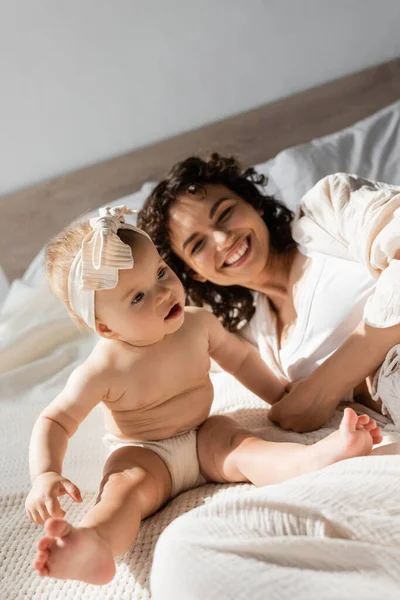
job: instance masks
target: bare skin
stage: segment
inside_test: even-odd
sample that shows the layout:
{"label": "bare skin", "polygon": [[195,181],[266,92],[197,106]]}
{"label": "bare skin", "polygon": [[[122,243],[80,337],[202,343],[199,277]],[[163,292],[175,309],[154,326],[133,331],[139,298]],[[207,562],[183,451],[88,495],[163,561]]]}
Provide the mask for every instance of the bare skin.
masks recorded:
{"label": "bare skin", "polygon": [[184,296],[180,282],[161,260],[152,244],[143,237],[134,247],[135,265],[133,269],[121,271],[117,288],[96,292],[96,326],[101,338],[91,356],[70,377],[65,388],[40,416],[33,430],[30,449],[32,488],[26,501],[26,509],[30,519],[45,526],[46,535],[39,540],[34,566],[39,575],[103,584],[111,580],[115,572],[114,558],[128,550],[135,540],[141,520],[156,512],[171,496],[171,476],[164,462],[152,450],[126,446],[113,452],[106,462],[97,503],[87,513],[77,528],[62,519],[64,514],[58,498],[66,493],[75,501],[81,501],[79,489],[62,475],[62,464],[69,439],[94,406],[100,403],[104,405],[106,430],[122,439],[161,440],[198,426],[198,454],[200,470],[209,482],[251,482],[257,485],[266,485],[320,469],[337,461],[370,453],[373,444],[381,442],[380,428],[366,415],[358,417],[350,408],[346,412],[339,431],[313,446],[266,442],[226,417],[209,415],[214,392],[209,378],[210,356],[266,402],[273,403],[283,394],[284,386],[271,373],[257,353],[249,345],[226,331],[211,313],[197,309],[183,310]]}

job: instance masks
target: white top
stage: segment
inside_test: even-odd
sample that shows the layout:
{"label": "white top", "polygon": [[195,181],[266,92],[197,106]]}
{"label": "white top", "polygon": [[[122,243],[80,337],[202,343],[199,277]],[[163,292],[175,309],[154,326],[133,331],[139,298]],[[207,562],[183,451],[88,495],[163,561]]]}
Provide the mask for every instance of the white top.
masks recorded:
{"label": "white top", "polygon": [[345,259],[314,252],[308,252],[311,259],[311,263],[305,274],[298,292],[297,319],[287,343],[279,351],[275,314],[271,309],[267,298],[262,294],[256,294],[256,313],[248,325],[242,330],[242,335],[257,346],[262,357],[278,377],[283,377],[291,382],[308,376],[338,348],[362,320],[365,304],[374,291],[376,282],[365,266]]}

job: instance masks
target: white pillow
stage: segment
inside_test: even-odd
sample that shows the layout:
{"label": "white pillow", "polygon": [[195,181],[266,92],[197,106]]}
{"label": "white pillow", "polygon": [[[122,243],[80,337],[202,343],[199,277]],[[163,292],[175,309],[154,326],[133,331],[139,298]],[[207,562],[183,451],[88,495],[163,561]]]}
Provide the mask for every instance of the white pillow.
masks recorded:
{"label": "white pillow", "polygon": [[319,138],[307,143],[280,152],[275,158],[256,166],[257,170],[265,174],[269,179],[268,191],[286,203],[294,211],[302,197],[318,180],[331,173],[342,172],[356,174],[369,179],[400,185],[400,101],[391,105],[341,131]]}

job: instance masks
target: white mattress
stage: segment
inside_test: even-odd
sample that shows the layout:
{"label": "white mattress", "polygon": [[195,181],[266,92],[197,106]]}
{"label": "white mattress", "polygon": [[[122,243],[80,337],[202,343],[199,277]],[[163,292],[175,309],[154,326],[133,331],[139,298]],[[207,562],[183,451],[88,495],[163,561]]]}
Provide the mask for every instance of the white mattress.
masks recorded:
{"label": "white mattress", "polygon": [[[43,282],[39,256],[21,281],[14,282],[0,317],[0,598],[37,600],[65,598],[100,599],[150,599],[149,576],[154,547],[162,530],[177,516],[184,515],[165,532],[156,554],[153,599],[161,599],[288,598],[304,599],[395,598],[400,585],[399,456],[387,455],[349,460],[317,474],[302,477],[290,482],[257,490],[247,485],[209,485],[184,493],[143,524],[136,545],[119,560],[117,574],[113,582],[102,588],[78,583],[39,578],[30,570],[34,545],[42,530],[28,521],[23,510],[24,498],[29,488],[27,456],[30,431],[39,412],[61,388],[72,369],[87,355],[94,343],[94,336],[78,334],[63,309],[51,295]],[[400,102],[341,132],[283,152],[259,168],[270,177],[272,188],[293,208],[301,195],[323,175],[339,170],[400,184]],[[75,523],[95,497],[105,453],[101,443],[103,430],[99,411],[95,409],[71,441],[65,463],[65,472],[83,491],[84,505],[69,506],[68,517]],[[255,429],[268,439],[296,440],[310,443],[327,434],[340,417],[339,412],[327,428],[304,436],[279,430],[267,422],[265,405],[226,374],[213,374],[215,389],[214,411],[231,413],[244,425]],[[149,187],[119,202],[137,206],[148,192]],[[400,441],[383,417],[386,443]]]}

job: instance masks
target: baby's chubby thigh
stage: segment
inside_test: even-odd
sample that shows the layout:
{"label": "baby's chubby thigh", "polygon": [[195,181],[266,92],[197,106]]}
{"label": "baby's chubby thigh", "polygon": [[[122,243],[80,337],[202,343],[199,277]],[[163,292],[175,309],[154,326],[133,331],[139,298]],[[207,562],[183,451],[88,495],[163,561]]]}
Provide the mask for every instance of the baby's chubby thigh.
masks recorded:
{"label": "baby's chubby thigh", "polygon": [[142,519],[155,513],[169,499],[171,491],[171,477],[169,471],[164,462],[153,450],[136,446],[124,445],[111,453],[107,459],[103,471],[103,476],[100,486],[97,502],[103,500],[108,488],[114,493],[116,488],[125,489],[134,493],[135,499],[139,506]]}
{"label": "baby's chubby thigh", "polygon": [[246,439],[257,437],[251,431],[242,427],[231,418],[223,415],[213,415],[203,423],[198,432],[197,448],[201,474],[209,481],[223,483],[232,482],[248,482],[247,478],[243,476],[236,466],[235,453]]}

